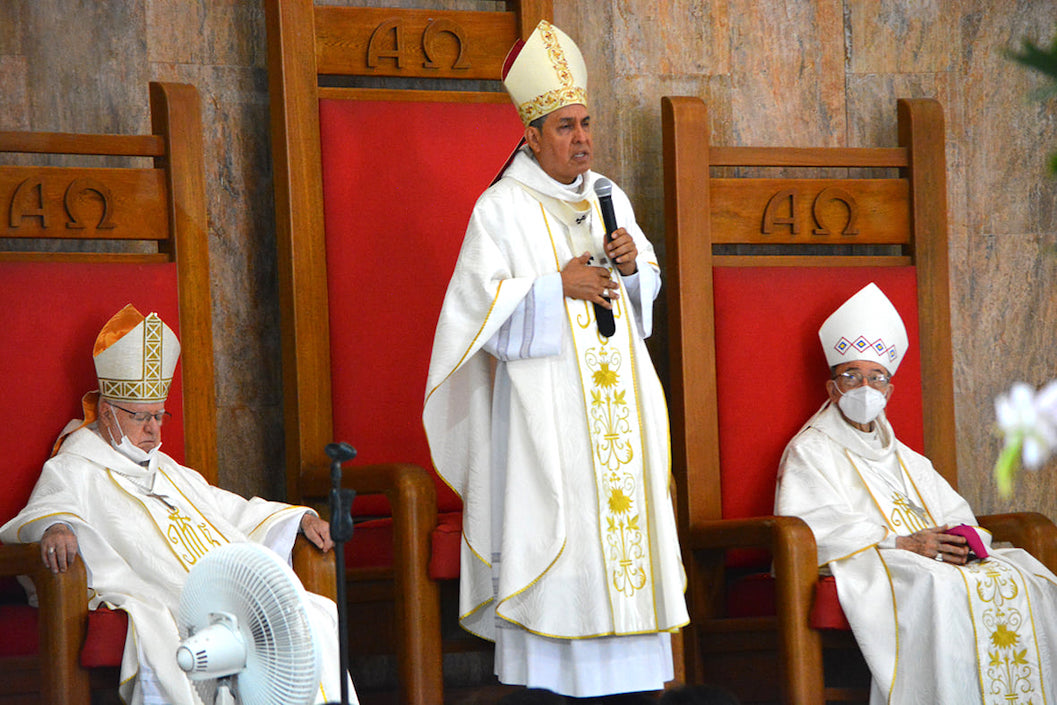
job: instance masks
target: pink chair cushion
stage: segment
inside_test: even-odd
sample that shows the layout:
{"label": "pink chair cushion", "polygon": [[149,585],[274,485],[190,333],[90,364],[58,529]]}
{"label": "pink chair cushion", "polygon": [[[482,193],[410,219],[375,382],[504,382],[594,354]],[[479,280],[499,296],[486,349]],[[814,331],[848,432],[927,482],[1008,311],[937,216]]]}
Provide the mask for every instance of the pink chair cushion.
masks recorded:
{"label": "pink chair cushion", "polygon": [[[886,293],[903,317],[911,345],[894,379],[895,389],[888,412],[899,439],[918,451],[923,448],[916,281],[913,267],[769,268],[714,267],[717,383],[723,515],[725,519],[772,515],[777,470],[784,447],[826,398],[824,384],[829,372],[817,333],[823,321],[851,295],[872,281]],[[769,559],[761,552],[747,551],[732,553],[730,562],[737,566],[766,565]]]}
{"label": "pink chair cushion", "polygon": [[[408,462],[433,470],[421,418],[428,366],[436,320],[474,203],[500,169],[524,131],[510,102],[480,103],[352,101],[326,99],[320,105],[335,440],[346,441],[358,449],[357,463]],[[384,495],[358,496],[352,509],[355,516],[382,516],[391,513]],[[458,497],[437,478],[439,510],[445,512],[462,510]]]}

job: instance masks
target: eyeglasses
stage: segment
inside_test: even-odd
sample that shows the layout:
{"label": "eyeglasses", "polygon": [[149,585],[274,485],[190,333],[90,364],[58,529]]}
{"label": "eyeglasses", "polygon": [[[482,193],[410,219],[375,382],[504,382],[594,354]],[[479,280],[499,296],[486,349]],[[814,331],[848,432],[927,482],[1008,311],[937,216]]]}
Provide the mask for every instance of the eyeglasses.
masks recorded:
{"label": "eyeglasses", "polygon": [[848,370],[834,377],[838,387],[843,393],[859,387],[865,382],[871,387],[879,391],[884,391],[890,383],[890,377],[882,373],[873,373],[868,375],[864,375],[860,372],[856,370]]}
{"label": "eyeglasses", "polygon": [[152,418],[159,426],[163,425],[165,421],[172,418],[172,414],[170,412],[163,410],[155,412],[146,412],[148,411],[135,412],[124,408],[110,402],[107,402],[112,406],[130,415],[131,419],[136,423],[142,425],[146,424]]}

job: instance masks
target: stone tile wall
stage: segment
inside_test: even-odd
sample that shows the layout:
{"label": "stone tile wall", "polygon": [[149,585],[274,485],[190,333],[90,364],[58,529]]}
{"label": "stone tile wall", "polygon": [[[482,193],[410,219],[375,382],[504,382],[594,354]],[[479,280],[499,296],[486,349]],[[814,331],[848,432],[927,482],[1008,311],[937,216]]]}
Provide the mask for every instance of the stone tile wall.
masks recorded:
{"label": "stone tile wall", "polygon": [[[615,178],[631,195],[643,226],[664,257],[660,98],[665,95],[697,95],[709,102],[715,143],[755,145],[895,145],[895,98],[936,96],[946,110],[952,307],[960,488],[979,514],[1015,508],[1039,510],[1057,519],[1057,463],[1023,479],[1011,501],[998,500],[989,473],[1000,444],[992,433],[992,398],[1017,378],[1037,384],[1057,375],[1057,295],[1057,182],[1045,175],[1045,154],[1057,150],[1057,105],[1029,98],[1042,79],[1001,56],[1025,36],[1049,45],[1057,29],[1052,0],[621,0],[554,0],[556,23],[580,43],[591,71],[598,169]],[[237,491],[282,496],[282,424],[274,225],[268,130],[268,101],[264,19],[261,0],[0,0],[0,129],[137,132],[149,129],[147,81],[162,80],[193,82],[202,94],[209,199],[222,484]],[[495,9],[501,2],[336,2],[346,4]],[[663,302],[654,350],[663,374],[667,352]]]}

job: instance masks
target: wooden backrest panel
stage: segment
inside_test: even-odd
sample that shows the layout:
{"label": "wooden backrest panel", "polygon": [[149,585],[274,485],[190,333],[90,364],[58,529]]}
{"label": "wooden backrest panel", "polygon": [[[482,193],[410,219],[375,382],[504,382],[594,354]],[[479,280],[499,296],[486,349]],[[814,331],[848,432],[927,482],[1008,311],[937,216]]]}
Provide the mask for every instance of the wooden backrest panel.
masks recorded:
{"label": "wooden backrest panel", "polygon": [[[116,169],[9,166],[0,175],[0,203],[7,205],[7,217],[0,221],[0,238],[46,238],[57,228],[66,239],[97,239],[165,240],[168,235],[167,197],[164,171],[159,169]],[[123,213],[126,217],[116,217],[116,213]]]}
{"label": "wooden backrest panel", "polygon": [[[901,439],[929,456],[950,482],[956,483],[946,230],[946,185],[942,110],[934,100],[898,101],[899,148],[817,148],[711,147],[707,109],[698,98],[664,98],[662,104],[664,139],[669,293],[673,459],[682,528],[720,517],[771,513],[775,474],[782,447],[821,402],[825,367],[816,332],[826,316],[863,285],[876,280],[902,312],[914,349],[898,372],[891,412]],[[775,379],[761,391],[750,388],[757,359]],[[818,177],[804,176],[812,168],[820,171]]]}
{"label": "wooden backrest panel", "polygon": [[453,79],[495,79],[500,74],[505,56],[518,35],[518,15],[514,12],[482,12],[319,6],[315,11],[317,73],[327,75],[359,75]]}
{"label": "wooden backrest panel", "polygon": [[[6,333],[0,361],[0,393],[8,402],[0,416],[0,447],[4,448],[6,484],[0,522],[21,508],[63,424],[80,416],[80,396],[97,387],[91,355],[96,333],[127,302],[144,312],[156,311],[180,336],[182,352],[167,407],[174,417],[164,430],[165,451],[216,481],[217,467],[216,417],[201,117],[197,91],[190,85],[151,83],[152,134],[136,136],[0,132],[0,152],[22,154],[19,165],[0,165],[0,207],[4,211],[0,237],[35,240],[36,251],[0,251],[0,325]],[[32,156],[53,154],[146,157],[154,163],[128,160],[130,166],[26,166]],[[140,239],[158,252],[114,251],[113,240]],[[57,251],[48,241],[79,240],[92,251]],[[183,378],[195,382],[184,389]]]}
{"label": "wooden backrest panel", "polygon": [[853,181],[836,179],[759,179],[716,178],[711,183],[711,227],[714,244],[754,243],[759,244],[802,244],[806,241],[816,244],[844,244],[861,233],[871,233],[871,242],[879,244],[905,244],[909,238],[908,183],[901,179],[862,179]]}
{"label": "wooden backrest panel", "polygon": [[[420,422],[426,371],[405,385],[409,391],[418,385],[416,401],[394,399],[375,374],[382,363],[359,366],[340,336],[358,336],[362,345],[365,324],[346,325],[346,317],[330,312],[337,297],[330,287],[352,287],[360,275],[355,257],[343,247],[337,267],[353,266],[354,275],[331,271],[330,230],[360,216],[325,215],[335,206],[324,193],[324,156],[321,150],[321,107],[329,100],[406,101],[435,105],[438,117],[443,103],[464,103],[482,108],[484,118],[462,117],[454,146],[435,133],[427,109],[425,122],[393,124],[376,145],[379,162],[368,179],[388,188],[423,164],[437,164],[434,151],[447,155],[441,174],[448,190],[480,192],[487,185],[467,163],[465,153],[508,133],[492,120],[491,111],[508,100],[498,86],[503,59],[516,38],[528,36],[540,19],[551,17],[551,0],[520,0],[511,12],[473,12],[314,6],[312,0],[266,0],[275,171],[281,302],[288,497],[292,500],[325,494],[329,489],[329,462],[323,447],[339,437],[361,450],[357,463],[412,459],[430,469]],[[438,280],[451,274],[449,243],[437,252],[429,242],[415,250],[406,248],[420,233],[389,232],[398,221],[421,230],[431,213],[401,213],[404,208],[414,209],[416,199],[394,196],[389,221],[369,238],[382,249],[391,268],[403,262],[422,263]],[[389,330],[374,330],[366,342],[382,353],[390,351],[385,367],[418,366],[404,357],[407,351]],[[464,220],[444,235],[443,243],[461,242],[468,214],[463,196],[446,200],[434,193],[422,203],[460,204],[454,211]],[[415,409],[399,425],[372,436],[383,424],[369,421],[374,410],[403,409]],[[417,307],[418,341],[431,340],[436,315]],[[396,282],[402,273],[389,271],[373,292],[385,304]],[[417,80],[396,85],[377,83],[385,77]],[[332,385],[347,372],[357,389],[343,381],[337,391]],[[482,150],[472,162],[483,164],[492,156]],[[403,150],[401,159],[385,159],[386,151]],[[440,307],[440,298],[414,306]],[[423,300],[435,296],[431,286],[420,294]],[[489,181],[504,161],[489,166]],[[425,86],[429,79],[440,79],[438,86]],[[420,113],[410,107],[401,118]],[[337,169],[341,160],[328,161]]]}

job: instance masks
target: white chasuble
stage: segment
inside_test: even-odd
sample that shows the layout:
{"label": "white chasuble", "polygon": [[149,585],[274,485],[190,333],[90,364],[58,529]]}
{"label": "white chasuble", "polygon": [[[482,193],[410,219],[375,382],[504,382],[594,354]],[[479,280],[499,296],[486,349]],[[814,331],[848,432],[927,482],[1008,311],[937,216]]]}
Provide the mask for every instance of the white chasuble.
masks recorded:
{"label": "white chasuble", "polygon": [[[671,501],[667,407],[628,294],[621,281],[620,297],[613,301],[617,333],[607,340],[598,335],[592,305],[581,300],[557,299],[565,312],[546,346],[522,331],[523,350],[553,350],[544,354],[491,356],[486,346],[528,299],[536,283],[557,275],[570,260],[588,250],[603,267],[603,228],[592,186],[598,175],[588,171],[576,190],[553,183],[522,150],[500,180],[483,194],[475,206],[437,325],[423,415],[435,466],[464,502],[459,621],[466,630],[494,641],[497,621],[549,638],[579,640],[674,631],[686,623],[684,580]],[[639,270],[654,278],[658,270],[651,245],[637,226],[627,196],[614,186],[613,197],[617,220],[636,240]],[[535,310],[534,320],[550,319]]]}
{"label": "white chasuble", "polygon": [[923,457],[897,441],[883,414],[875,423],[884,442],[880,449],[872,449],[841,418],[836,406],[825,405],[788,446],[781,465],[775,513],[800,516],[811,526],[818,545],[820,566],[827,566],[837,581],[839,599],[872,674],[871,704],[889,703],[1021,705],[1055,703],[1052,680],[1057,673],[1057,578],[1025,551],[990,547],[990,533],[976,528],[991,557],[959,567],[894,547],[894,537],[945,524],[978,526],[970,508]]}
{"label": "white chasuble", "polygon": [[108,471],[112,480],[133,499],[140,502],[157,527],[168,548],[186,571],[190,571],[200,558],[214,548],[229,543],[228,539],[182,494],[164,471],[160,470],[154,475],[151,489],[147,493],[131,479],[112,471]]}
{"label": "white chasuble", "polygon": [[[175,618],[187,574],[208,550],[228,542],[250,541],[267,546],[287,559],[301,518],[308,509],[256,498],[248,499],[209,485],[201,475],[159,451],[148,469],[139,466],[104,442],[91,424],[69,434],[57,455],[45,464],[27,506],[0,530],[0,541],[11,543],[38,541],[48,526],[61,521],[73,528],[88,575],[89,605],[92,610],[102,605],[127,611],[130,623],[122,661],[120,695],[130,705],[158,702],[189,704],[201,702],[174,657],[180,639]],[[308,612],[322,650],[324,668],[317,703],[335,699],[339,688],[335,605],[328,599],[308,594]]]}

